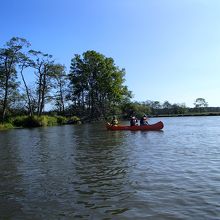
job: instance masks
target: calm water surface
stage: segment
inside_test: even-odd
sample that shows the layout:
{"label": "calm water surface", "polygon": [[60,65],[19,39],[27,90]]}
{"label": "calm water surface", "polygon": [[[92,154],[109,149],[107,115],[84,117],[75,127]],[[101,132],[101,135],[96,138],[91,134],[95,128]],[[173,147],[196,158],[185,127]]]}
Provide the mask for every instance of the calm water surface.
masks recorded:
{"label": "calm water surface", "polygon": [[[8,131],[0,132],[0,219],[85,219],[143,219],[170,220],[175,219],[200,220],[204,219],[215,220],[220,219],[220,117],[181,117],[179,118],[161,118],[165,125],[163,132],[106,131],[103,124],[93,125],[66,126],[45,128],[27,129],[16,129]],[[152,124],[160,119],[149,119]]]}

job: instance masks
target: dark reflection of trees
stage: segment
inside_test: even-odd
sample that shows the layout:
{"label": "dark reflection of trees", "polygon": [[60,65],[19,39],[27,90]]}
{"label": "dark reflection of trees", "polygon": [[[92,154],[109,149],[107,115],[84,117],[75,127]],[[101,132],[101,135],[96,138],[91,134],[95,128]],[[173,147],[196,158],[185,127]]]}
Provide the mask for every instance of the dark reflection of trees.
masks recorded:
{"label": "dark reflection of trees", "polygon": [[23,148],[19,151],[23,158],[23,162],[20,166],[24,173],[23,177],[25,197],[23,203],[24,209],[26,213],[33,212],[35,217],[39,219],[58,219],[62,216],[67,215],[73,206],[69,199],[69,177],[70,179],[69,171],[73,170],[71,159],[72,161],[73,149],[70,147],[74,141],[71,135],[72,131],[70,126],[63,126],[61,127],[39,128],[28,130],[26,130],[26,136],[23,143],[31,143],[28,147],[23,146]]}
{"label": "dark reflection of trees", "polygon": [[131,165],[127,160],[127,153],[123,145],[128,133],[106,131],[100,126],[88,125],[84,125],[84,129],[78,130],[78,140],[75,151],[75,166],[74,168],[75,172],[73,178],[73,186],[76,192],[76,201],[78,205],[78,212],[85,217],[88,216],[96,218],[101,217],[98,215],[108,216],[115,215],[127,211],[126,204],[123,204],[123,200],[127,199],[130,195],[126,187],[128,179],[127,174]]}
{"label": "dark reflection of trees", "polygon": [[1,172],[0,179],[0,219],[12,219],[21,218],[25,216],[22,210],[22,204],[19,202],[24,195],[23,190],[20,186],[20,182],[22,178],[22,174],[17,170],[18,165],[21,161],[20,157],[17,150],[16,139],[17,141],[16,137],[20,131],[9,131],[0,133],[0,168]]}
{"label": "dark reflection of trees", "polygon": [[130,152],[126,151],[126,144],[128,132],[111,132],[105,130],[103,125],[81,125],[77,126],[68,126],[37,129],[27,129],[15,130],[8,134],[0,137],[1,142],[0,151],[0,166],[2,173],[0,176],[0,218],[21,218],[25,219],[32,215],[33,219],[57,219],[61,218],[86,219],[102,219],[104,216],[109,218],[126,212],[129,206],[125,203],[132,195],[127,183],[129,180],[128,176],[131,169],[132,165],[128,160]]}

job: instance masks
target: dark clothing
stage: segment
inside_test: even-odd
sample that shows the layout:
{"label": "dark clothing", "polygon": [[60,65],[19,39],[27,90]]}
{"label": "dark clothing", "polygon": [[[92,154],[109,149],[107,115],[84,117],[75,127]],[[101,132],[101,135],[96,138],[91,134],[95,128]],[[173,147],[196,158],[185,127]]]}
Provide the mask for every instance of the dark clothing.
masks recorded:
{"label": "dark clothing", "polygon": [[140,120],[140,125],[149,125],[147,121],[147,117],[142,117]]}
{"label": "dark clothing", "polygon": [[130,122],[130,126],[135,126],[138,122],[136,118],[131,118]]}

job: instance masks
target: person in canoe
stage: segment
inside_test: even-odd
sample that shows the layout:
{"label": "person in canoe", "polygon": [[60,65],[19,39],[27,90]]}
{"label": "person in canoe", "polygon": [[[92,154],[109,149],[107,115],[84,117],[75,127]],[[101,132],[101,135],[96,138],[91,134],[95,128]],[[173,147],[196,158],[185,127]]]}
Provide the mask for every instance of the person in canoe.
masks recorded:
{"label": "person in canoe", "polygon": [[148,120],[147,122],[148,119],[146,115],[142,115],[144,116],[140,119],[140,126],[147,125],[149,125]]}
{"label": "person in canoe", "polygon": [[113,126],[117,126],[118,125],[118,121],[116,116],[113,116],[113,117],[110,124]]}
{"label": "person in canoe", "polygon": [[130,120],[130,126],[133,126],[138,125],[138,121],[136,117],[134,116],[132,116]]}

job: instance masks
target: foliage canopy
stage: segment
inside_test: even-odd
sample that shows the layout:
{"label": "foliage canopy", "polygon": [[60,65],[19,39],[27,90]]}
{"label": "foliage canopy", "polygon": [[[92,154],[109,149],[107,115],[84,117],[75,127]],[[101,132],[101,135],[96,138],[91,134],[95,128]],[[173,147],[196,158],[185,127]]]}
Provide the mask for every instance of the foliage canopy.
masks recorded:
{"label": "foliage canopy", "polygon": [[73,102],[73,107],[78,114],[79,115],[84,116],[86,115],[90,118],[99,118],[101,115],[105,117],[109,114],[114,114],[116,110],[117,105],[121,103],[123,100],[131,97],[131,93],[123,84],[125,80],[124,78],[125,74],[125,69],[121,69],[115,65],[114,60],[103,55],[95,51],[88,51],[80,55],[76,54],[72,60],[71,63],[69,78],[70,80],[70,86],[69,97]]}

